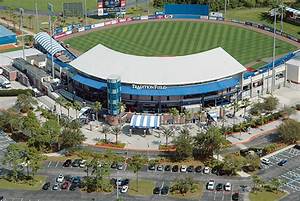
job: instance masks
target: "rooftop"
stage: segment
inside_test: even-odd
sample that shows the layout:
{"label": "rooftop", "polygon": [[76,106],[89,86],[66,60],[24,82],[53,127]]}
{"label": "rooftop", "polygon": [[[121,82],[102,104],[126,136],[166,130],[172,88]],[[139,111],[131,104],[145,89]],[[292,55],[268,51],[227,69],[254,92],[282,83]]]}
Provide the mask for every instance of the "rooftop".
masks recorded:
{"label": "rooftop", "polygon": [[[19,50],[15,51],[8,52],[2,53],[0,53],[0,67],[3,66],[10,65],[15,58],[19,58],[23,57],[23,55],[22,50]],[[40,51],[34,48],[29,48],[31,49],[25,49],[25,56],[28,56],[42,54]]]}
{"label": "rooftop", "polygon": [[100,44],[86,52],[70,63],[75,68],[79,71],[98,78],[106,80],[111,75],[120,75],[122,83],[134,84],[157,85],[177,85],[194,84],[217,80],[235,75],[245,71],[247,69],[236,60],[223,49],[219,47],[205,52],[190,55],[171,57],[151,57],[131,55],[115,51]]}
{"label": "rooftop", "polygon": [[13,35],[17,35],[15,33],[5,27],[1,25],[0,26],[0,37],[10,36]]}

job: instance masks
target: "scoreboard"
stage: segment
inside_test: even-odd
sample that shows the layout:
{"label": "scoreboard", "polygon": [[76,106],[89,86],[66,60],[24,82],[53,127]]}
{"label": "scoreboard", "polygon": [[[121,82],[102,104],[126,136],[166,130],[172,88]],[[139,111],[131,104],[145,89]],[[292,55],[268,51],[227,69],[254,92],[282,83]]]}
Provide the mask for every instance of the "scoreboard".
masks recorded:
{"label": "scoreboard", "polygon": [[113,14],[125,14],[126,12],[126,7],[125,9],[126,4],[126,0],[97,0],[97,8],[98,16],[103,16]]}

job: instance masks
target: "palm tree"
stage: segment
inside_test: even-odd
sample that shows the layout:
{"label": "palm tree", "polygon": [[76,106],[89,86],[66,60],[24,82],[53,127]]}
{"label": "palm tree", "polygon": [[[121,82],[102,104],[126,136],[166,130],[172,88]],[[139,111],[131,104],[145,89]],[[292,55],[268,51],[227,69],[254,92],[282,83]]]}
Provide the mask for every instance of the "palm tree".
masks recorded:
{"label": "palm tree", "polygon": [[79,110],[83,107],[82,106],[81,102],[77,101],[74,101],[73,106],[75,110],[76,116],[76,120],[78,117],[78,111],[81,111]]}
{"label": "palm tree", "polygon": [[33,15],[29,15],[28,18],[29,22],[29,26],[32,30],[34,28],[32,27],[33,25],[32,21],[33,19]]}
{"label": "palm tree", "polygon": [[105,136],[105,142],[107,143],[108,142],[107,138],[107,134],[111,131],[110,128],[111,127],[105,126],[102,127],[102,132]]}
{"label": "palm tree", "polygon": [[112,126],[111,132],[112,130],[112,135],[113,133],[116,137],[115,144],[119,143],[118,142],[118,137],[120,133],[121,135],[121,127],[119,126],[114,126],[113,128]]}
{"label": "palm tree", "polygon": [[173,122],[171,123],[174,123],[175,116],[178,116],[179,115],[179,111],[174,107],[169,109],[169,113],[171,114],[172,120]]}
{"label": "palm tree", "polygon": [[66,107],[66,108],[68,112],[68,117],[70,117],[70,112],[69,114],[71,107],[72,109],[73,105],[72,102],[68,101],[63,105]]}
{"label": "palm tree", "polygon": [[139,182],[138,177],[139,179],[138,174],[139,172],[143,167],[146,161],[146,159],[139,155],[136,155],[134,156],[130,159],[128,164],[133,170],[136,174],[136,180],[137,192],[139,192]]}
{"label": "palm tree", "polygon": [[65,104],[66,100],[61,96],[57,98],[55,99],[57,100],[55,100],[58,105],[59,103],[60,109],[60,113],[62,116],[62,106]]}
{"label": "palm tree", "polygon": [[246,111],[247,107],[251,105],[251,103],[249,99],[247,98],[243,100],[244,114],[244,118],[246,115]]}
{"label": "palm tree", "polygon": [[174,133],[172,129],[171,128],[163,127],[162,128],[163,133],[162,133],[166,138],[166,146],[168,146],[168,141],[169,137],[173,136]]}
{"label": "palm tree", "polygon": [[102,104],[98,101],[96,101],[93,106],[93,109],[96,113],[96,120],[99,121],[98,118],[99,112],[100,112],[102,108]]}
{"label": "palm tree", "polygon": [[187,123],[191,121],[192,117],[192,112],[187,110],[185,110],[184,113],[185,119],[185,123]]}

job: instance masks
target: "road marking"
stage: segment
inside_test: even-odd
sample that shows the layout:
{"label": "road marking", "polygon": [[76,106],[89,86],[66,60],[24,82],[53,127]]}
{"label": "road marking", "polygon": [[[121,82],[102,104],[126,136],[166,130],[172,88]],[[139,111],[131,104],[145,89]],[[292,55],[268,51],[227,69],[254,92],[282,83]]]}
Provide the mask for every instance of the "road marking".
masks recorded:
{"label": "road marking", "polygon": [[49,168],[52,162],[50,161],[49,160],[48,167]]}
{"label": "road marking", "polygon": [[59,163],[58,161],[55,166],[56,169]]}
{"label": "road marking", "polygon": [[214,191],[214,201],[216,198],[216,191]]}
{"label": "road marking", "polygon": [[224,191],[221,192],[223,192],[222,195],[222,201],[224,200]]}
{"label": "road marking", "polygon": [[232,199],[233,191],[233,189],[234,185],[232,183],[231,190],[230,201]]}

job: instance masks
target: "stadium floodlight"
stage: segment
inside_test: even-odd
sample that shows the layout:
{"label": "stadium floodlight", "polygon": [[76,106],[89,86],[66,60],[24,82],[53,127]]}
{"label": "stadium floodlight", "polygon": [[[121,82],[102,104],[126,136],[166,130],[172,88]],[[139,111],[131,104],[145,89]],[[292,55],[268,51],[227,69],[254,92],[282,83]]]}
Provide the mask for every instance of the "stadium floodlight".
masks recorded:
{"label": "stadium floodlight", "polygon": [[54,67],[54,60],[53,56],[54,58],[53,51],[52,36],[53,32],[52,34],[52,21],[51,17],[52,17],[54,13],[54,9],[53,4],[52,4],[48,2],[48,10],[49,20],[48,18],[49,22],[49,31],[50,39],[51,53],[50,51],[51,56],[52,70],[52,76],[53,80],[55,78]]}
{"label": "stadium floodlight", "polygon": [[279,9],[275,8],[274,11],[274,18],[273,35],[273,47],[272,64],[272,72],[271,89],[271,94],[273,94],[273,91],[275,87],[275,64],[276,48],[276,22],[277,10]]}

